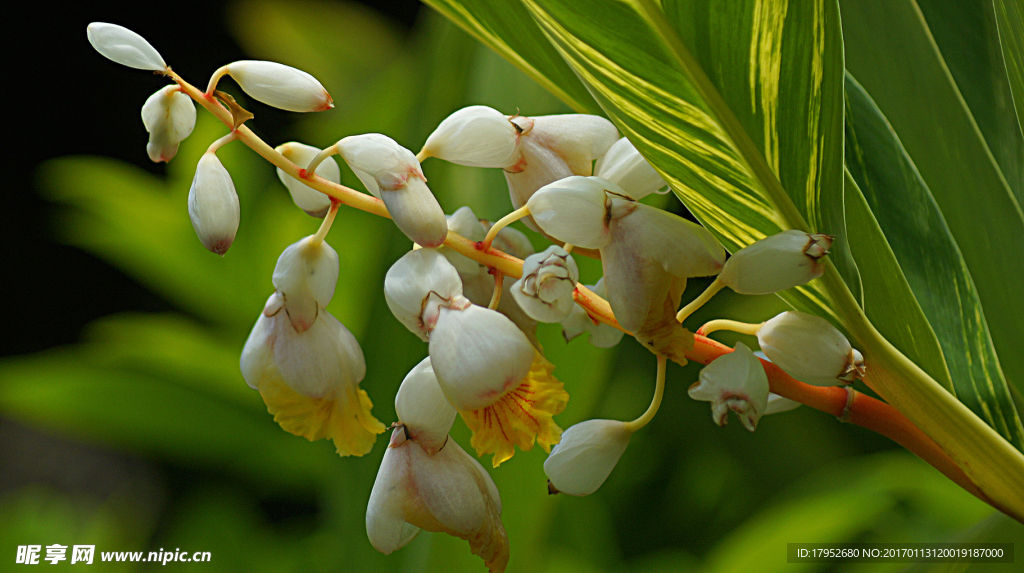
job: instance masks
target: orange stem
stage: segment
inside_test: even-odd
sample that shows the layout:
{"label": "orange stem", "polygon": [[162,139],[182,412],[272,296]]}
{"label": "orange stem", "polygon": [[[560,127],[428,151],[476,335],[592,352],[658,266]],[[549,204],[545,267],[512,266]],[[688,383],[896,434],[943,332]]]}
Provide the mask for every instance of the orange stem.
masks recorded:
{"label": "orange stem", "polygon": [[[762,360],[772,392],[835,416],[841,421],[853,423],[883,435],[920,457],[967,491],[987,503],[992,503],[945,452],[942,448],[895,408],[884,402],[861,393],[849,387],[822,387],[805,384],[791,377],[770,361]],[[700,335],[695,335],[695,345],[693,350],[687,354],[688,359],[707,365],[716,358],[733,350],[721,343]]]}

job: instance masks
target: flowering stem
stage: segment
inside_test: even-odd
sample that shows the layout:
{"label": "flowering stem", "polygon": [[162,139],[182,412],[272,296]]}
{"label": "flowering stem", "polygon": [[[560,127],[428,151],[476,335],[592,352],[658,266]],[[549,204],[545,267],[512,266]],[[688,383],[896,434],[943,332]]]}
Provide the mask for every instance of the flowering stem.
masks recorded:
{"label": "flowering stem", "polygon": [[321,225],[317,232],[310,241],[311,246],[316,246],[323,242],[333,223],[337,214],[340,204],[339,202],[332,200],[330,208]]}
{"label": "flowering stem", "polygon": [[[887,436],[922,458],[966,490],[1010,515],[1020,515],[989,500],[947,453],[895,408],[870,397],[859,395],[849,404],[848,420]],[[308,186],[329,196],[339,204],[345,204],[382,217],[391,218],[382,200],[325,179],[313,173],[308,173],[268,145],[243,124],[234,131],[235,137],[269,162]],[[765,366],[773,392],[842,418],[847,405],[847,393],[844,389],[813,387],[796,381],[768,362]],[[444,244],[457,252],[511,277],[518,278],[522,275],[522,260],[500,251],[478,247],[477,243],[450,231]],[[574,300],[582,306],[591,318],[622,330],[605,300],[579,283],[574,293]],[[208,96],[169,69],[163,72],[177,83],[182,90],[229,127],[233,126],[233,116],[214,97]],[[694,348],[685,354],[688,359],[706,364],[732,349],[697,334]],[[698,298],[710,298],[706,291]],[[825,280],[830,281],[830,273],[826,271]]]}
{"label": "flowering stem", "polygon": [[504,274],[498,270],[494,270],[494,288],[491,300],[488,306],[489,309],[493,310],[497,309],[501,299],[503,291],[503,284]]}
{"label": "flowering stem", "polygon": [[310,162],[306,167],[305,170],[307,174],[314,174],[321,163],[327,158],[338,153],[337,144],[328,147],[319,152]]}
{"label": "flowering stem", "polygon": [[660,408],[663,397],[666,377],[667,359],[664,355],[657,355],[657,374],[655,392],[652,402],[644,414],[635,420],[626,423],[625,426],[628,431],[634,432],[649,424]]}
{"label": "flowering stem", "polygon": [[[222,66],[215,71],[208,84],[208,87],[205,93],[206,96],[212,96],[221,78],[228,73],[228,66]],[[179,79],[173,72],[169,72],[172,78]]]}
{"label": "flowering stem", "polygon": [[484,249],[489,249],[494,239],[500,230],[513,222],[530,215],[529,207],[525,205],[503,217],[495,223],[491,227],[482,243]]}
{"label": "flowering stem", "polygon": [[686,305],[678,312],[676,317],[677,321],[681,323],[690,315],[706,303],[726,285],[717,278],[695,299]]}
{"label": "flowering stem", "polygon": [[215,153],[225,144],[235,140],[237,137],[237,133],[234,129],[231,132],[213,142],[208,148],[207,153]]}
{"label": "flowering stem", "polygon": [[706,323],[698,329],[697,333],[706,336],[711,333],[716,331],[725,330],[749,335],[756,336],[758,332],[764,323],[747,323],[723,319],[715,319]]}

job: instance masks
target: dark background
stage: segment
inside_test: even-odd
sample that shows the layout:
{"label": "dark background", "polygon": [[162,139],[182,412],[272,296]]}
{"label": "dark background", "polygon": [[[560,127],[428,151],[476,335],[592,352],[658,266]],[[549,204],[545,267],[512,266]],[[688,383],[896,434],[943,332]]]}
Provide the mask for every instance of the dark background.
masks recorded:
{"label": "dark background", "polygon": [[[101,57],[87,42],[86,26],[95,20],[127,25],[155,46],[164,46],[176,68],[191,77],[208,77],[213,67],[246,57],[226,29],[224,13],[227,2],[186,0],[165,3],[133,2],[27,3],[30,17],[6,23],[8,86],[5,97],[6,173],[14,175],[3,194],[2,238],[8,258],[2,283],[12,326],[0,352],[5,356],[29,353],[77,341],[82,327],[98,317],[125,310],[154,311],[171,309],[169,304],[117,269],[91,255],[61,244],[51,230],[52,206],[37,194],[34,184],[37,166],[52,158],[77,154],[100,155],[129,162],[153,173],[163,173],[166,164],[152,164],[145,152],[147,137],[140,118],[141,106],[154,89],[152,82],[131,81],[124,68]],[[365,0],[361,2],[385,14],[408,30],[424,7],[415,0]],[[287,126],[290,114],[268,108],[260,114],[259,131],[272,137]],[[124,103],[110,106],[111,98]]]}

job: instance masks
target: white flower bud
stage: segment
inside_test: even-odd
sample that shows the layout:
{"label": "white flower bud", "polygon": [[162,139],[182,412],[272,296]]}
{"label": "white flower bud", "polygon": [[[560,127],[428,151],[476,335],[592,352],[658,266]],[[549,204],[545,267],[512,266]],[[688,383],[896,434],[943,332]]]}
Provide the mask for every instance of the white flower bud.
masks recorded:
{"label": "white flower bud", "polygon": [[507,168],[516,164],[519,158],[517,147],[518,134],[516,128],[504,114],[490,107],[478,105],[460,109],[443,120],[428,138],[421,152],[425,157],[434,157],[457,164],[476,167]]}
{"label": "white flower bud", "polygon": [[518,386],[529,372],[536,351],[527,338],[511,320],[496,311],[471,304],[462,310],[440,307],[440,316],[429,338],[429,348],[432,365],[442,389],[452,404],[460,411],[474,411],[490,405]]}
{"label": "white flower bud", "polygon": [[822,275],[825,267],[820,258],[827,254],[834,237],[821,234],[812,235],[798,230],[788,230],[760,240],[736,252],[726,263],[719,277],[720,281],[738,293],[752,295],[773,293],[806,283]]}
{"label": "white flower bud", "polygon": [[[624,332],[606,324],[594,321],[579,304],[574,304],[570,315],[562,321],[563,331],[563,336],[567,342],[586,332],[590,333],[589,342],[596,347],[609,348],[616,346],[624,336]],[[608,298],[604,284],[603,278],[595,285],[585,285],[595,294],[603,298]]]}
{"label": "white flower bud", "polygon": [[733,352],[719,357],[713,361],[700,372],[700,380],[689,388],[689,394],[692,399],[711,402],[712,415],[716,424],[723,427],[726,423],[729,409],[735,412],[748,431],[754,431],[761,416],[766,413],[769,395],[769,383],[762,364],[744,344],[738,342]]}
{"label": "white flower bud", "polygon": [[610,242],[611,238],[609,225],[612,220],[620,218],[633,210],[636,206],[617,185],[599,178],[572,176],[547,185],[538,190],[527,202],[532,217],[543,231],[563,241],[585,248],[602,248]]}
{"label": "white flower bud", "polygon": [[188,197],[188,210],[193,227],[200,240],[207,249],[217,254],[223,255],[233,242],[240,220],[240,210],[238,197],[229,173],[214,153],[206,152],[199,161]]}
{"label": "white flower bud", "polygon": [[542,252],[529,256],[524,262],[522,277],[512,285],[511,292],[520,306],[531,318],[543,322],[558,322],[568,317],[574,305],[572,293],[575,289],[579,276],[578,268],[572,257],[561,247],[554,245]]}
{"label": "white flower bud", "polygon": [[385,297],[389,307],[397,319],[423,340],[427,340],[437,321],[441,306],[453,304],[460,306],[468,305],[469,301],[462,296],[462,283],[458,273],[443,255],[432,249],[419,249],[407,253],[395,263],[387,272],[384,285]]}
{"label": "white flower bud", "polygon": [[585,421],[569,428],[562,433],[560,443],[554,446],[544,465],[544,470],[550,482],[549,490],[552,494],[558,492],[576,496],[584,496],[595,492],[606,480],[626,449],[632,434],[625,422],[598,419]]}
{"label": "white flower bud", "polygon": [[[331,203],[330,197],[304,184],[281,169],[277,167],[277,174],[282,183],[286,186],[295,204],[301,209],[313,217],[322,218],[328,213]],[[296,142],[289,142],[274,148],[285,157],[300,167],[306,167],[321,150],[311,146]],[[327,157],[317,167],[315,174],[335,183],[340,183],[340,169],[333,157]]]}
{"label": "white flower bud", "polygon": [[500,518],[501,502],[496,486],[482,466],[451,439],[436,454],[430,455],[414,441],[404,439],[403,429],[399,428],[393,433],[391,443],[384,455],[369,500],[366,513],[366,527],[369,540],[378,551],[389,554],[409,543],[422,530],[446,533],[467,540],[473,553],[481,557],[491,572],[505,571],[509,555],[508,540]]}
{"label": "white flower bud", "polygon": [[596,161],[594,175],[615,183],[625,191],[631,198],[638,200],[666,186],[666,182],[643,157],[628,139],[622,137],[610,147],[607,152]]}
{"label": "white flower bud", "polygon": [[126,28],[113,24],[98,22],[92,22],[87,28],[88,39],[92,46],[103,56],[117,63],[132,68],[156,71],[162,71],[168,67],[154,47],[138,34]]}
{"label": "white flower bud", "polygon": [[333,102],[331,97],[318,80],[306,72],[277,62],[250,60],[244,60],[231,63],[224,67],[227,74],[234,78],[243,91],[256,100],[276,108],[297,112],[324,111],[333,108]]}
{"label": "white flower bud", "polygon": [[170,85],[161,89],[148,98],[143,107],[141,113],[144,126],[150,135],[147,150],[150,159],[155,162],[169,162],[177,152],[179,143],[191,134],[196,122],[196,110],[190,97],[180,91],[178,85]]}
{"label": "white flower bud", "polygon": [[339,260],[336,251],[324,241],[313,244],[309,235],[286,248],[279,257],[273,274],[272,281],[277,290],[283,295],[288,316],[297,331],[302,332],[311,326],[315,320],[320,309],[326,308],[334,294],[339,273]]}
{"label": "white flower bud", "polygon": [[390,138],[381,134],[366,134],[346,137],[337,143],[338,151],[370,193],[383,201],[396,225],[414,242],[425,247],[435,247],[441,245],[447,236],[448,229],[445,214],[429,189],[419,163],[414,154]]}
{"label": "white flower bud", "polygon": [[434,454],[444,446],[457,413],[455,409],[448,401],[439,385],[428,356],[413,368],[404,379],[395,397],[395,408],[400,422],[404,425],[409,439],[416,441],[428,454]]}
{"label": "white flower bud", "polygon": [[861,378],[865,372],[862,354],[852,347],[847,338],[826,320],[820,317],[797,311],[786,311],[763,324],[758,332],[758,341],[765,355],[788,374],[805,383],[820,386],[843,384]]}

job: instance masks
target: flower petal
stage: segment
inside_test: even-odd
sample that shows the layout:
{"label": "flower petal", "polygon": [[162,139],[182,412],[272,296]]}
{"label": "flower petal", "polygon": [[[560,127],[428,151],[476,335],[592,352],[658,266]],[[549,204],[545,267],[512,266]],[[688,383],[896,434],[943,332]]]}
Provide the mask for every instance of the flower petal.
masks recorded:
{"label": "flower petal", "polygon": [[461,411],[475,410],[491,405],[518,386],[530,370],[535,351],[528,339],[508,318],[495,311],[474,305],[461,310],[442,308],[436,326],[430,335],[429,346],[431,361],[442,390],[455,407]]}

